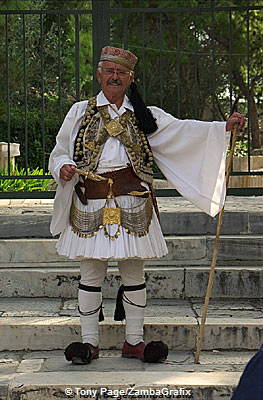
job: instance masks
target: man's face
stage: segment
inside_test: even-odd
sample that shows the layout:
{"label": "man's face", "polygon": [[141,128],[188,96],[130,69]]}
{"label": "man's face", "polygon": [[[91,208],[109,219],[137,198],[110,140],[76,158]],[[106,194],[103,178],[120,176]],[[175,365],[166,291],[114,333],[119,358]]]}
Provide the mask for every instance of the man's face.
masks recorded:
{"label": "man's face", "polygon": [[130,85],[133,80],[133,73],[126,67],[116,63],[109,61],[103,61],[101,68],[98,69],[96,75],[102,89],[107,98],[112,96],[122,99],[124,96],[126,91]]}

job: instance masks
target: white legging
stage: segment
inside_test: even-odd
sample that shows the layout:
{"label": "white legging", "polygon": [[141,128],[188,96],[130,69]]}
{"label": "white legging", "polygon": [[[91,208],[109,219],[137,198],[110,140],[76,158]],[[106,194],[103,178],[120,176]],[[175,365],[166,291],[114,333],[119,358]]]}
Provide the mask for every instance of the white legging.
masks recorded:
{"label": "white legging", "polygon": [[[123,304],[126,316],[126,332],[125,337],[128,343],[134,345],[144,340],[143,339],[144,308],[129,304],[124,301]],[[95,260],[82,260],[80,266],[80,270],[81,278],[80,283],[87,286],[91,286],[100,288],[107,272],[107,261]],[[144,261],[135,259],[126,259],[118,262],[119,271],[121,276],[122,282],[124,286],[130,286],[139,285],[144,283]],[[81,329],[82,339],[83,343],[88,343],[98,347],[99,341],[98,320],[99,312],[89,315],[80,315]],[[90,312],[99,308],[102,300],[102,296],[101,292],[92,292],[79,289],[78,298],[80,311],[84,313]],[[143,307],[146,303],[146,288],[134,291],[124,292],[125,296],[133,303]]]}

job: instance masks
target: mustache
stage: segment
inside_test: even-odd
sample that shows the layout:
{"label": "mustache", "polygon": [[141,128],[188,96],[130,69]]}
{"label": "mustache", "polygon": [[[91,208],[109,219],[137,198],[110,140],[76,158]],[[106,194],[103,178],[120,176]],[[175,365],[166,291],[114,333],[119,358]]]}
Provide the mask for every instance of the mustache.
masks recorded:
{"label": "mustache", "polygon": [[119,86],[122,86],[122,82],[118,80],[113,79],[109,79],[107,83],[108,85],[113,84],[115,84]]}

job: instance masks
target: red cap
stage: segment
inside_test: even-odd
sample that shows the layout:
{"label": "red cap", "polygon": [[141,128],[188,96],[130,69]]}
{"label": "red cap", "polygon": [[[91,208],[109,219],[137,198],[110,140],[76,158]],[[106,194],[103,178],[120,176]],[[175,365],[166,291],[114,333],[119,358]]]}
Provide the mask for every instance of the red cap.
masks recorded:
{"label": "red cap", "polygon": [[124,66],[130,69],[130,70],[134,70],[135,65],[138,59],[134,54],[127,50],[119,48],[108,46],[102,48],[101,54],[100,61],[111,61]]}

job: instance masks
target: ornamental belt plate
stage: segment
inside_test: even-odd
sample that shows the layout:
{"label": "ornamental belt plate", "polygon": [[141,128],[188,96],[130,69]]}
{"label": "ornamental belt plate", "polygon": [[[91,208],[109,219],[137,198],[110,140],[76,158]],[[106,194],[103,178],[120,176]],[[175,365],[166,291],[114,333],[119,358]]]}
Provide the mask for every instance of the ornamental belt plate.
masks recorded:
{"label": "ornamental belt plate", "polygon": [[115,224],[120,225],[121,223],[121,209],[118,207],[115,208],[111,207],[106,207],[104,208],[103,209],[103,225],[107,225],[108,224],[110,225]]}

